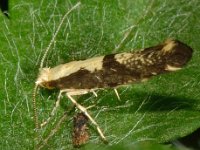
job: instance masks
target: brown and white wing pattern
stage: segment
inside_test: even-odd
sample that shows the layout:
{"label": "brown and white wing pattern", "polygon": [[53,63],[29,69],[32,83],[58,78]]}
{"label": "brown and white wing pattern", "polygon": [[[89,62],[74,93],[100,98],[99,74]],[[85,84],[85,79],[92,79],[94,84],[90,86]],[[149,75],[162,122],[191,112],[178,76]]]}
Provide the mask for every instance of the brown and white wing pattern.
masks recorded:
{"label": "brown and white wing pattern", "polygon": [[37,81],[39,85],[47,88],[70,89],[92,89],[107,88],[111,88],[134,83],[142,81],[151,77],[157,75],[178,70],[185,66],[191,58],[193,51],[190,47],[183,43],[177,40],[168,40],[163,43],[159,45],[143,49],[143,50],[135,52],[112,54],[88,59],[79,61],[75,61],[60,65],[50,69],[45,67],[41,72],[41,73]]}

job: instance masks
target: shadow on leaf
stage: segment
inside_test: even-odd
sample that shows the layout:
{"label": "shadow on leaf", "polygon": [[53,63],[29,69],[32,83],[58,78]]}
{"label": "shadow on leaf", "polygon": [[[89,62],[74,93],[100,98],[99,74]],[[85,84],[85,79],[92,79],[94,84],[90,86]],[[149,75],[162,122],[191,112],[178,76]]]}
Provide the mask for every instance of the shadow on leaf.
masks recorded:
{"label": "shadow on leaf", "polygon": [[[156,93],[152,93],[154,94],[149,95],[149,97],[142,107],[141,107],[140,111],[163,111],[180,110],[190,110],[195,109],[195,107],[196,103],[197,103],[195,99],[193,99],[181,96],[173,96],[163,95]],[[147,95],[145,92],[143,95]],[[141,97],[142,99],[142,96]]]}
{"label": "shadow on leaf", "polygon": [[124,94],[121,99],[123,100],[119,101],[116,97],[114,100],[114,98],[110,96],[107,96],[100,101],[97,106],[109,108],[106,110],[110,111],[114,111],[120,113],[128,113],[143,112],[147,112],[164,111],[168,111],[187,110],[197,110],[196,106],[197,102],[197,100],[190,98],[182,96],[171,96],[163,94],[157,93],[137,92],[134,93],[136,94],[130,93]]}

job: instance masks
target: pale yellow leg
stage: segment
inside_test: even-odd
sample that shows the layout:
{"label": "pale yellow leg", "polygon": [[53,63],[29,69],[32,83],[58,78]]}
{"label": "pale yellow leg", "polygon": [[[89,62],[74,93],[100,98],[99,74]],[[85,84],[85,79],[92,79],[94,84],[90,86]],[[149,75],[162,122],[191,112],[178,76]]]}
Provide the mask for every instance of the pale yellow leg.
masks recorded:
{"label": "pale yellow leg", "polygon": [[87,109],[78,103],[76,101],[73,97],[72,99],[72,94],[68,93],[66,93],[67,97],[71,100],[73,104],[75,104],[77,108],[83,112],[89,119],[96,127],[98,132],[103,140],[106,141],[107,141],[106,138],[101,130],[99,126],[96,122],[90,115],[87,111]]}
{"label": "pale yellow leg", "polygon": [[115,93],[119,101],[120,100],[121,100],[119,95],[117,89],[114,88]]}
{"label": "pale yellow leg", "polygon": [[96,92],[93,90],[92,91],[92,92],[96,98],[98,96]]}
{"label": "pale yellow leg", "polygon": [[52,111],[49,116],[47,120],[42,123],[41,123],[40,127],[42,127],[46,125],[51,119],[55,114],[56,111],[60,104],[60,100],[62,95],[62,91],[60,91],[58,97],[58,98]]}
{"label": "pale yellow leg", "polygon": [[60,104],[60,100],[62,95],[62,93],[69,93],[67,92],[72,93],[75,95],[80,95],[87,94],[87,93],[92,91],[87,90],[79,90],[71,91],[65,90],[61,90],[59,93],[58,98],[52,111],[49,116],[47,120],[40,124],[40,126],[41,128],[45,126],[51,119],[55,114],[56,111]]}

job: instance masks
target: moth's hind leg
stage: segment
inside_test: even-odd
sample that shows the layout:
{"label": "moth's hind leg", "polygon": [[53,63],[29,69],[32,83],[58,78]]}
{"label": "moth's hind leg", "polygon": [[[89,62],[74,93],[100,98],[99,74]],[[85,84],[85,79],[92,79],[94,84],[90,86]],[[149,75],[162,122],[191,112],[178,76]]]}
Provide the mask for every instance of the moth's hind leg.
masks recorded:
{"label": "moth's hind leg", "polygon": [[71,100],[74,105],[85,114],[92,123],[93,124],[96,126],[97,130],[101,137],[105,142],[107,142],[106,138],[100,128],[96,121],[93,119],[87,111],[87,108],[84,107],[78,103],[76,101],[72,96],[75,95],[77,95],[72,92],[73,93],[68,92],[70,93],[66,93],[67,97]]}
{"label": "moth's hind leg", "polygon": [[121,100],[121,99],[116,88],[114,88],[114,91],[119,101]]}
{"label": "moth's hind leg", "polygon": [[46,125],[51,119],[55,114],[56,111],[60,104],[60,101],[63,91],[60,91],[57,99],[55,103],[55,105],[49,116],[47,120],[40,124],[40,127],[42,127]]}

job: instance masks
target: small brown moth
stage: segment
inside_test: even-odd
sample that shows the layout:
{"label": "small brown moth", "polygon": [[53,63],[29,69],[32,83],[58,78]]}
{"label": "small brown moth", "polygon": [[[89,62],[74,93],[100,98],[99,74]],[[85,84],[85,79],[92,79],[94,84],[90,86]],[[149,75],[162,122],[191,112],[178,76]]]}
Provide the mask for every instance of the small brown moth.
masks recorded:
{"label": "small brown moth", "polygon": [[[51,114],[52,116],[59,105],[60,99],[62,94],[65,94],[68,99],[80,110],[81,110],[96,127],[98,132],[103,140],[107,140],[106,139],[98,124],[96,122],[90,115],[85,107],[78,103],[76,101],[72,96],[86,94],[92,92],[96,95],[95,91],[106,88],[114,88],[118,96],[116,88],[126,85],[131,84],[137,83],[148,79],[151,77],[161,74],[175,71],[179,70],[188,63],[189,60],[191,59],[193,50],[185,44],[177,40],[166,40],[164,43],[135,52],[127,52],[96,57],[84,60],[77,61],[73,61],[68,63],[59,65],[52,68],[42,68],[36,81],[36,85],[44,88],[51,89],[55,88],[60,90],[56,104]],[[41,126],[44,126],[50,119],[49,117]]]}
{"label": "small brown moth", "polygon": [[80,147],[82,145],[86,144],[86,143],[89,139],[90,133],[89,135],[88,126],[88,120],[87,116],[83,113],[78,113],[75,117],[74,115],[73,124],[73,131],[72,138],[73,146],[76,148]]}

